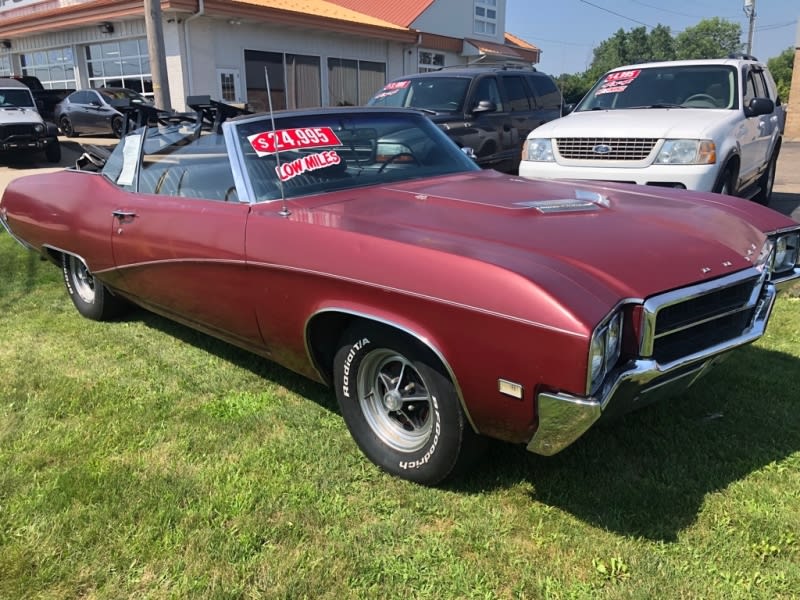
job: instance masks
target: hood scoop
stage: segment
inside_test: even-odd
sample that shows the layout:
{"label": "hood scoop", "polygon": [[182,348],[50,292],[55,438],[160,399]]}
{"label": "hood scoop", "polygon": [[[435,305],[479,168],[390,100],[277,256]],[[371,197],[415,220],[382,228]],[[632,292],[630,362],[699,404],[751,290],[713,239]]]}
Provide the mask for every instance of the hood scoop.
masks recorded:
{"label": "hood scoop", "polygon": [[606,197],[597,192],[586,190],[575,190],[575,199],[557,199],[533,201],[523,201],[514,203],[515,206],[527,208],[534,208],[544,214],[557,213],[596,211],[608,207],[610,203]]}

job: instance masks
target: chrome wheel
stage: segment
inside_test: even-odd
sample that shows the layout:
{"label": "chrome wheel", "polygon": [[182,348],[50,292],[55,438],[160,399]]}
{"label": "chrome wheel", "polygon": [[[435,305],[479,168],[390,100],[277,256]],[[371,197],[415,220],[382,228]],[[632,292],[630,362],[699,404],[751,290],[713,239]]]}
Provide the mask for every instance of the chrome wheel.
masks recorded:
{"label": "chrome wheel", "polygon": [[94,303],[96,295],[94,279],[82,261],[73,256],[69,256],[68,261],[68,271],[69,283],[78,295],[85,303],[90,304]]}
{"label": "chrome wheel", "polygon": [[413,452],[421,449],[429,442],[433,426],[431,406],[435,401],[428,391],[428,387],[420,374],[409,360],[397,353],[384,348],[370,352],[364,359],[358,376],[358,396],[363,416],[372,431],[385,444],[398,451],[405,452]]}

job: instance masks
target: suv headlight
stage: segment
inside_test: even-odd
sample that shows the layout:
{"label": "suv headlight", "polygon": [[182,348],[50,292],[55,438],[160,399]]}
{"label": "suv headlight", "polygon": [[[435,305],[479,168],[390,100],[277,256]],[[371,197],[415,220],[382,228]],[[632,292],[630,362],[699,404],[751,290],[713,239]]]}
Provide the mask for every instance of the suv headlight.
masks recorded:
{"label": "suv headlight", "polygon": [[587,380],[587,394],[591,395],[597,390],[607,374],[616,364],[621,354],[623,321],[622,311],[618,310],[594,329],[590,345]]}
{"label": "suv headlight", "polygon": [[44,133],[45,129],[45,128],[44,124],[38,123],[34,125],[34,129],[36,133],[40,134]]}
{"label": "suv headlight", "polygon": [[523,145],[522,160],[541,162],[554,162],[554,158],[551,140],[546,138],[530,138],[525,141]]}
{"label": "suv headlight", "polygon": [[658,164],[678,164],[682,165],[693,164],[712,164],[716,163],[716,150],[714,142],[710,140],[676,139],[665,141],[655,161]]}
{"label": "suv headlight", "polygon": [[778,273],[792,269],[797,265],[800,258],[800,232],[795,231],[793,232],[780,235],[775,238],[773,261],[771,271],[774,273]]}

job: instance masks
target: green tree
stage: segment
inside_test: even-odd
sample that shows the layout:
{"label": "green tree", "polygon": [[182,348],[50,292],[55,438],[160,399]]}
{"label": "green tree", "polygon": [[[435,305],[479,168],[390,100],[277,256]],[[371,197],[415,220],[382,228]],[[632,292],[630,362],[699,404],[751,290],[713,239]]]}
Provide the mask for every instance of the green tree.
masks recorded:
{"label": "green tree", "polygon": [[659,24],[648,32],[645,27],[639,27],[626,31],[621,28],[594,49],[592,62],[587,70],[582,73],[572,74],[562,74],[557,80],[566,102],[577,102],[605,72],[623,65],[645,62],[684,59],[719,58],[741,50],[741,25],[715,17],[703,20],[673,37],[669,27]]}
{"label": "green tree", "polygon": [[792,77],[795,52],[793,47],[789,47],[776,57],[771,58],[767,61],[768,67],[776,83],[780,99],[784,102],[788,101],[790,87]]}
{"label": "green tree", "polygon": [[675,41],[676,59],[697,59],[720,58],[742,50],[741,37],[742,33],[740,25],[715,16],[714,18],[701,20],[696,26],[687,28],[676,36]]}

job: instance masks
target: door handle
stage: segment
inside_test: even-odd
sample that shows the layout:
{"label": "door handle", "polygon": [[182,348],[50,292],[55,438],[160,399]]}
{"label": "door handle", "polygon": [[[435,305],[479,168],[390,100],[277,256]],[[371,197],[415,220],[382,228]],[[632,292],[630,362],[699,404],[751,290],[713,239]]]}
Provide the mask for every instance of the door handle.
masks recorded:
{"label": "door handle", "polygon": [[138,215],[133,211],[116,210],[112,212],[113,216],[121,221],[135,218]]}

